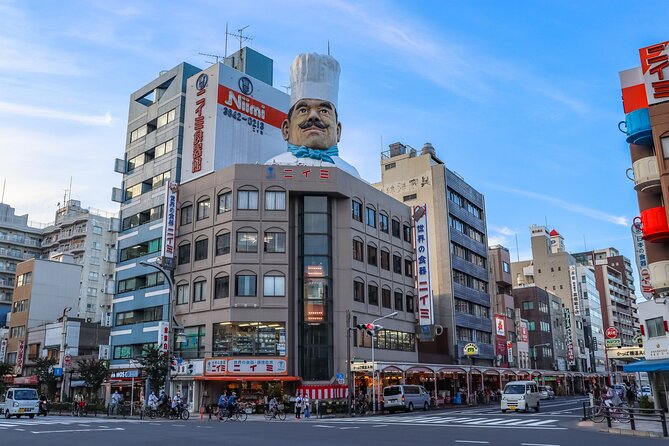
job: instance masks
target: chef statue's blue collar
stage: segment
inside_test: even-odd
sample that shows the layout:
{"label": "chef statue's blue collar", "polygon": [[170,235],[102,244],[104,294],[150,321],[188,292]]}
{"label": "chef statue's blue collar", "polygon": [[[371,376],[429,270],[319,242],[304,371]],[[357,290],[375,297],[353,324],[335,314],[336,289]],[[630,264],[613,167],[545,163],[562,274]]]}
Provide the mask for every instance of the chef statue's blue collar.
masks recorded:
{"label": "chef statue's blue collar", "polygon": [[305,146],[298,146],[288,143],[288,151],[298,158],[310,158],[327,162],[334,164],[333,156],[339,156],[337,144],[325,150],[321,150],[309,148]]}

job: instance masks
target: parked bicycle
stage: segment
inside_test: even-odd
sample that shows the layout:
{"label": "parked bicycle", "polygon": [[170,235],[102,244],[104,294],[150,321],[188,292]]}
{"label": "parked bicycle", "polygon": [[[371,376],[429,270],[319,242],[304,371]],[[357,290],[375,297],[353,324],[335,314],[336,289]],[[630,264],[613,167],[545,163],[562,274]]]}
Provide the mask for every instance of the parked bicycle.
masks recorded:
{"label": "parked bicycle", "polygon": [[367,414],[369,411],[369,406],[367,402],[365,401],[357,401],[355,405],[355,414],[361,416]]}
{"label": "parked bicycle", "polygon": [[628,423],[630,420],[630,415],[628,406],[624,403],[616,406],[607,406],[602,400],[599,405],[592,407],[592,412],[590,417],[593,422],[598,423],[602,422],[606,418],[607,414],[610,416],[611,420],[615,422]]}
{"label": "parked bicycle", "polygon": [[269,420],[272,419],[278,419],[282,421],[286,419],[286,415],[285,406],[282,404],[278,404],[272,409],[266,409],[264,413],[265,418]]}

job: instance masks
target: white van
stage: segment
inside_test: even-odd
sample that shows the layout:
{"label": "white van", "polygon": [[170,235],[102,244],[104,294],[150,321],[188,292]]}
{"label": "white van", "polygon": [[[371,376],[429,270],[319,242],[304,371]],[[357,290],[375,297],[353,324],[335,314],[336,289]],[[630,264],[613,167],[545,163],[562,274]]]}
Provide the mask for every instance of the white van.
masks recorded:
{"label": "white van", "polygon": [[512,410],[517,411],[522,410],[527,412],[531,407],[538,413],[540,409],[540,396],[537,383],[534,381],[514,381],[507,383],[502,394],[501,405],[501,410],[504,414],[508,410]]}
{"label": "white van", "polygon": [[430,396],[426,389],[422,386],[416,385],[395,385],[383,388],[383,409],[392,412],[396,410],[401,410],[412,411],[421,407],[425,411],[429,410],[430,402]]}
{"label": "white van", "polygon": [[0,409],[5,418],[9,418],[12,416],[19,418],[24,415],[34,418],[39,410],[39,398],[36,390],[31,388],[13,388],[7,390],[4,397],[4,401],[0,401]]}

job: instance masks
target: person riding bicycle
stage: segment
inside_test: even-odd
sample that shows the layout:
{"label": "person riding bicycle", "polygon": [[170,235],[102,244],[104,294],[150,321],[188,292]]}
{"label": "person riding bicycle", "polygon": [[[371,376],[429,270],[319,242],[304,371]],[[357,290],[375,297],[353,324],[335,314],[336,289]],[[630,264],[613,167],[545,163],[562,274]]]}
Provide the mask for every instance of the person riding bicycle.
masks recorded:
{"label": "person riding bicycle", "polygon": [[228,400],[227,396],[225,392],[223,392],[219,397],[217,405],[219,409],[219,418],[222,418],[224,415],[224,413],[227,409]]}
{"label": "person riding bicycle", "polygon": [[361,389],[360,391],[356,398],[356,404],[358,413],[361,413],[367,401],[367,396]]}
{"label": "person riding bicycle", "polygon": [[613,387],[608,387],[607,391],[604,397],[603,403],[608,407],[610,408],[622,404],[622,401]]}
{"label": "person riding bicycle", "polygon": [[148,399],[148,407],[155,410],[157,408],[158,404],[158,397],[156,396],[154,391],[152,391]]}
{"label": "person riding bicycle", "polygon": [[113,413],[118,413],[118,412],[122,398],[121,393],[120,395],[117,389],[111,397],[110,412]]}
{"label": "person riding bicycle", "polygon": [[232,393],[228,399],[227,402],[228,413],[228,417],[232,417],[235,412],[237,408],[237,399],[236,392],[232,392]]}
{"label": "person riding bicycle", "polygon": [[171,410],[172,414],[177,415],[178,415],[178,410],[180,406],[182,401],[180,392],[177,392],[172,399],[171,406]]}

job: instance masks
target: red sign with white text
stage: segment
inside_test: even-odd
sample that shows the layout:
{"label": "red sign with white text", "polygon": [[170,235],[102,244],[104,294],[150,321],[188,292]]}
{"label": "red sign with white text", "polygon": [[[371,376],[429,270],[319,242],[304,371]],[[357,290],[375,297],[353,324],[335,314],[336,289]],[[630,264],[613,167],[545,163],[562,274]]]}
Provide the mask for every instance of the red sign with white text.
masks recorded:
{"label": "red sign with white text", "polygon": [[669,53],[667,50],[668,40],[657,44],[642,48],[639,51],[644,82],[646,89],[646,95],[648,100],[648,104],[651,105],[667,101],[669,100]]}

